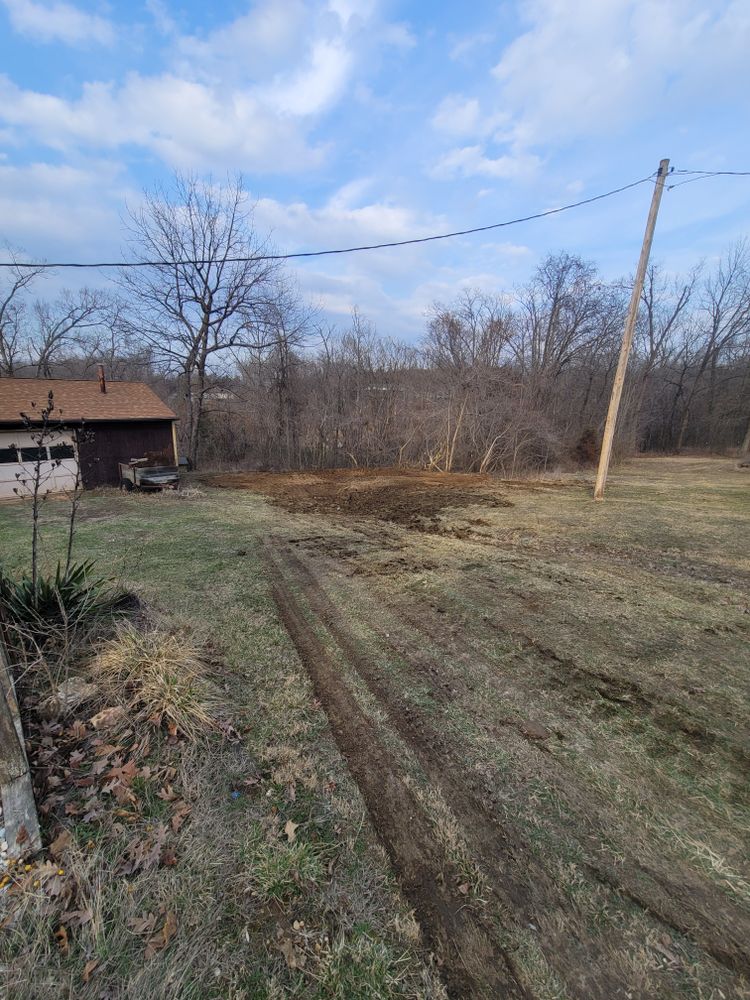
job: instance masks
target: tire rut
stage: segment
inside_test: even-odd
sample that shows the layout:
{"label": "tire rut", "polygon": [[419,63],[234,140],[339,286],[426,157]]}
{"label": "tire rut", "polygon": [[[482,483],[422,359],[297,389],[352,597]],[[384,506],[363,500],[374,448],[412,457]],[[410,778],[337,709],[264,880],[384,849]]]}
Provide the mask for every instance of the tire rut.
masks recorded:
{"label": "tire rut", "polygon": [[[306,564],[292,550],[282,549],[284,561],[295,574],[312,609],[319,616],[372,693],[388,710],[390,723],[413,750],[427,776],[442,792],[455,814],[465,820],[464,832],[493,878],[495,893],[506,912],[516,908],[523,914],[524,922],[547,923],[540,914],[573,915],[544,867],[538,863],[523,839],[505,823],[500,827],[497,820],[466,788],[464,777],[454,778],[455,761],[448,748],[430,734],[430,725],[412,705],[407,711],[378,677],[352,637],[340,625],[341,614]],[[585,867],[596,881],[622,895],[658,921],[691,939],[727,969],[747,975],[750,970],[750,956],[744,931],[750,929],[746,912],[696,874],[684,871],[680,882],[630,857],[610,864],[604,859],[593,858],[586,851]],[[549,964],[567,980],[573,967],[578,970],[598,961],[596,945],[578,936],[541,943]],[[614,986],[628,985],[616,982],[599,967],[606,981],[598,985],[576,983],[577,997],[612,997]],[[429,625],[399,607],[391,610],[431,639]],[[418,671],[424,672],[424,663],[413,662],[378,630],[379,638]],[[588,815],[584,821],[588,834],[600,844],[607,840]],[[528,646],[546,657],[551,652],[529,639]],[[438,701],[445,700],[439,687],[434,688]],[[498,865],[496,859],[499,851],[506,864]],[[525,873],[513,878],[513,870]]]}
{"label": "tire rut", "polygon": [[[725,967],[747,976],[750,972],[750,919],[746,911],[699,874],[684,870],[679,882],[632,856],[624,844],[621,849],[623,856],[616,859],[586,857],[585,867],[594,879],[616,891],[666,926],[689,938]],[[555,652],[522,632],[489,621],[490,625],[519,642],[523,648],[532,652],[545,664],[553,663],[568,670],[572,679],[567,684],[577,683],[579,697],[588,701],[593,695],[591,684],[600,696],[611,700],[628,699],[626,703],[655,713],[654,704],[636,683],[616,680],[605,673],[593,673]],[[431,642],[435,639],[429,623],[400,606],[390,610]],[[576,810],[589,837],[599,844],[607,843],[606,831],[595,823],[595,810]],[[476,650],[454,635],[455,648],[478,659]],[[417,671],[424,672],[424,664],[409,658],[405,651],[394,648]],[[563,778],[549,775],[565,795],[571,791]],[[443,694],[436,688],[437,700]]]}
{"label": "tire rut", "polygon": [[[358,648],[355,641],[339,624],[341,614],[308,568],[295,553],[280,545],[275,552],[304,595],[311,609],[321,621],[370,692],[387,711],[390,724],[411,750],[433,786],[437,788],[461,824],[463,834],[482,870],[490,879],[489,888],[506,923],[505,933],[511,935],[530,925],[538,928],[537,942],[550,968],[566,982],[579,1000],[608,1000],[617,995],[634,995],[630,986],[610,971],[611,953],[589,936],[574,910],[519,833],[507,823],[501,824],[467,788],[466,775],[455,774],[456,762],[449,749],[435,737],[413,709],[406,708],[380,680]],[[604,938],[598,930],[597,937],[601,942]]]}
{"label": "tire rut", "polygon": [[267,548],[266,555],[273,582],[272,590],[280,615],[311,678],[316,694],[326,710],[336,741],[363,796],[375,828],[388,853],[402,887],[414,910],[429,945],[437,957],[441,973],[451,997],[477,997],[534,1000],[519,979],[513,958],[495,940],[488,919],[453,888],[461,880],[446,857],[429,819],[413,792],[407,786],[402,765],[383,744],[372,721],[365,714],[342,679],[334,659],[306,620],[302,608],[289,587],[276,557]]}

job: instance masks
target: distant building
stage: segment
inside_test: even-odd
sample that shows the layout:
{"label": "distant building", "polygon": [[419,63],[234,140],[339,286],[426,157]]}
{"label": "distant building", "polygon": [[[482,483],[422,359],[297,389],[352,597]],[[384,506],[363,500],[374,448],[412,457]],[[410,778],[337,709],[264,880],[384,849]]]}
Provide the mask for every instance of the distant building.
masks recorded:
{"label": "distant building", "polygon": [[[119,483],[118,463],[148,457],[153,464],[178,465],[175,427],[176,415],[145,383],[107,381],[101,368],[98,380],[39,379],[35,378],[0,378],[0,499],[13,499],[18,482],[17,474],[26,479],[32,474],[36,460],[42,457],[47,490],[61,491],[73,487],[78,467],[85,488]],[[47,404],[50,391],[53,395],[54,410],[50,421],[55,430],[53,438],[43,449],[42,455],[33,439],[34,433],[25,424],[22,413],[32,421]]]}

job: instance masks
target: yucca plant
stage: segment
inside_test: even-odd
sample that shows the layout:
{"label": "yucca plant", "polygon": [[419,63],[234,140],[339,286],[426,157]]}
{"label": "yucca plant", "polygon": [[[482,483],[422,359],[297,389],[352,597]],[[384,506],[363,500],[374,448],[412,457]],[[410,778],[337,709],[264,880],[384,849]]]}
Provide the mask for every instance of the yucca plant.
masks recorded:
{"label": "yucca plant", "polygon": [[31,634],[37,644],[43,645],[59,631],[122,610],[127,602],[127,595],[103,578],[93,575],[94,564],[90,559],[64,567],[59,562],[54,574],[36,573],[36,579],[25,574],[19,579],[14,579],[0,566],[0,606],[7,624],[19,632],[25,631]]}

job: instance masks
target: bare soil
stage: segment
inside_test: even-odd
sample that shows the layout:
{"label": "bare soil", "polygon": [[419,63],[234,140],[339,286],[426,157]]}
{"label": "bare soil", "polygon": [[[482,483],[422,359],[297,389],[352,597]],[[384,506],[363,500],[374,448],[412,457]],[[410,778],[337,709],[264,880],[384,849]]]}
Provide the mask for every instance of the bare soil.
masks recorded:
{"label": "bare soil", "polygon": [[416,470],[384,468],[380,469],[326,470],[310,473],[225,473],[200,476],[205,485],[247,490],[263,494],[290,511],[373,518],[398,524],[417,530],[437,530],[436,518],[447,508],[463,508],[479,504],[493,508],[512,507],[512,502],[489,475],[430,473]]}

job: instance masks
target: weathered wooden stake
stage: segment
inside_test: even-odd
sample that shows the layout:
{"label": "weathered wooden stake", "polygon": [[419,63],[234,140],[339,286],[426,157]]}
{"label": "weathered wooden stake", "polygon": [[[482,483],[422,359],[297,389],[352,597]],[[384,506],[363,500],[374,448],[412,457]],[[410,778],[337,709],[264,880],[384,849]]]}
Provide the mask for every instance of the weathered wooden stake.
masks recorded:
{"label": "weathered wooden stake", "polygon": [[29,765],[25,751],[22,727],[12,678],[4,647],[0,639],[0,796],[2,801],[4,825],[9,857],[18,858],[33,855],[41,849],[41,839]]}

